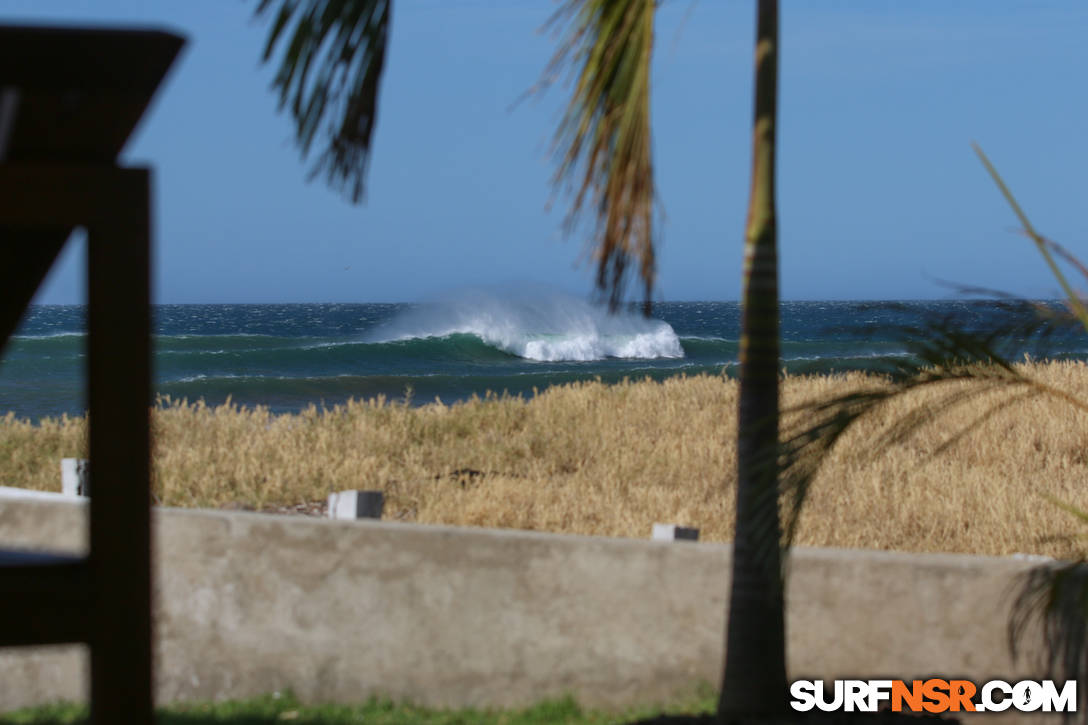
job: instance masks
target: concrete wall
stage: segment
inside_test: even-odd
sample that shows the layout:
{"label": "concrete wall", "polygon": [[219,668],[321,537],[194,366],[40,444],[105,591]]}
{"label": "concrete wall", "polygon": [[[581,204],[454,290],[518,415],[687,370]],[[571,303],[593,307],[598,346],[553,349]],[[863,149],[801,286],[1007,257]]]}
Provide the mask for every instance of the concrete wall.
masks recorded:
{"label": "concrete wall", "polygon": [[[373,692],[430,705],[517,705],[570,693],[586,704],[609,706],[672,700],[689,694],[700,681],[715,683],[720,675],[730,554],[727,546],[702,543],[641,541],[359,521],[334,521],[243,513],[164,509],[156,511],[158,701],[237,698],[289,688],[306,701],[361,701]],[[976,680],[1042,677],[1038,669],[1010,662],[1004,629],[1014,578],[1032,564],[1003,558],[801,548],[793,555],[788,612],[790,677],[917,677],[933,674]],[[83,699],[85,655],[81,647],[0,650],[0,710],[55,699]],[[86,537],[84,503],[0,500],[0,544],[77,551]]]}

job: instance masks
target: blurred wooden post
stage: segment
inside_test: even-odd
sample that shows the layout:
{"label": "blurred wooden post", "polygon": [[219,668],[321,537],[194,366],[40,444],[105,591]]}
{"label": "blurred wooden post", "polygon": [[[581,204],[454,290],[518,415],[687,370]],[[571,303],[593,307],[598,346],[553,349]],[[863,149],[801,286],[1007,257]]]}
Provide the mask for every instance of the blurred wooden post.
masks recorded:
{"label": "blurred wooden post", "polygon": [[88,373],[89,445],[91,465],[90,528],[90,558],[96,598],[91,636],[91,715],[95,723],[134,722],[133,713],[149,723],[153,716],[150,484],[150,445],[149,422],[151,396],[149,171],[142,169],[116,169],[115,196],[109,210],[88,226]]}
{"label": "blurred wooden post", "polygon": [[150,489],[150,270],[149,171],[118,167],[115,160],[184,42],[181,37],[165,32],[57,27],[0,27],[0,290],[0,347],[6,344],[49,268],[75,227],[87,228],[88,355],[87,364],[91,479],[89,555],[85,557],[0,549],[0,647],[87,642],[91,651],[91,721],[150,725],[153,721]]}
{"label": "blurred wooden post", "polygon": [[[0,644],[86,640],[91,646],[91,712],[93,723],[152,723],[150,472],[149,410],[150,406],[149,171],[104,165],[0,164],[0,218],[8,225],[34,228],[85,225],[88,231],[88,400],[91,477],[89,556],[84,560],[49,559],[13,554],[8,564],[18,569],[5,572],[0,599],[10,583],[15,598],[0,602],[0,616],[11,629],[21,626],[28,630],[22,634],[0,630]],[[17,586],[39,580],[37,599],[18,599]],[[28,613],[37,606],[42,614]]]}

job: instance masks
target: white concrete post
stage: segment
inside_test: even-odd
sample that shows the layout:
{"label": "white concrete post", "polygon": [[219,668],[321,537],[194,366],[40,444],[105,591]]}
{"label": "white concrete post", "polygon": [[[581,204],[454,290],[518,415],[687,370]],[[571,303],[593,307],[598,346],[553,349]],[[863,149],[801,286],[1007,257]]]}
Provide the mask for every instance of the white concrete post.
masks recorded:
{"label": "white concrete post", "polygon": [[90,496],[89,479],[89,459],[61,458],[62,494],[68,496]]}
{"label": "white concrete post", "polygon": [[332,519],[355,519],[366,518],[381,519],[384,502],[383,492],[379,491],[369,491],[349,490],[329,494],[328,505],[328,517]]}
{"label": "white concrete post", "polygon": [[653,523],[652,540],[686,540],[697,541],[699,536],[699,529],[679,526],[674,524]]}

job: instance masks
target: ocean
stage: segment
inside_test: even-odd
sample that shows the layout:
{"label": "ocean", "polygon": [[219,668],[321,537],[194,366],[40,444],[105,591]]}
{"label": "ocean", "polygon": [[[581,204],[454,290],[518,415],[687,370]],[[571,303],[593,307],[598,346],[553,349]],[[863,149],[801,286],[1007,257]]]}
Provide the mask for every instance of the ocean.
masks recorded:
{"label": "ocean", "polygon": [[[384,398],[418,405],[440,400],[447,404],[492,392],[529,397],[550,386],[583,380],[661,379],[680,374],[736,375],[740,313],[736,302],[659,302],[648,320],[632,309],[614,315],[584,300],[553,293],[478,292],[424,304],[254,304],[163,305],[154,307],[154,392],[172,399],[268,407],[273,413],[294,413],[310,405],[330,407],[351,398]],[[782,302],[782,366],[791,373],[823,373],[878,369],[883,362],[909,354],[903,328],[953,316],[978,330],[999,321],[1009,312],[995,302],[951,300],[900,302]],[[0,360],[0,412],[36,421],[44,417],[84,413],[85,308],[81,306],[32,306]],[[1075,330],[1049,339],[1045,350],[1034,340],[1013,340],[1003,351],[1013,357],[1088,358],[1084,332]]]}

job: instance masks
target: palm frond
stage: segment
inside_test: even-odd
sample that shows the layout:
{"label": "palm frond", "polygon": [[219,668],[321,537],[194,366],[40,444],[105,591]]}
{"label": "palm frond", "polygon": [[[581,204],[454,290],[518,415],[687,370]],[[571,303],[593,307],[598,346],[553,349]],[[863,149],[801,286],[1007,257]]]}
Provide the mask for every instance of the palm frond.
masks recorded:
{"label": "palm frond", "polygon": [[[1008,396],[987,406],[973,421],[952,434],[931,455],[939,456],[998,412],[1020,401],[1041,395],[1057,398],[1088,412],[1088,402],[1025,375],[1001,354],[1001,342],[1012,339],[1021,344],[1033,335],[1045,336],[1053,321],[1043,316],[1029,320],[1017,319],[985,331],[965,329],[962,321],[948,318],[931,321],[926,326],[901,328],[900,335],[911,356],[886,361],[882,384],[832,398],[808,402],[782,411],[785,419],[777,464],[780,470],[784,526],[783,547],[793,545],[803,507],[818,471],[841,437],[858,421],[876,411],[881,405],[923,388],[944,388],[943,394],[925,407],[917,406],[891,423],[871,444],[871,449],[855,453],[861,456],[876,456],[891,446],[903,443],[925,425],[959,407],[995,391],[1009,390]],[[972,382],[967,388],[955,383]],[[1023,310],[1035,309],[1028,303]]]}
{"label": "palm frond", "polygon": [[[1063,259],[1065,262],[1073,267],[1086,279],[1088,279],[1088,264],[1087,266],[1068,250],[1056,242],[1044,236],[1038,235],[1038,239],[1052,252]],[[1020,232],[1034,241],[1034,237],[1025,230],[1021,229]]]}
{"label": "palm frond", "polygon": [[[1050,396],[1088,413],[1088,402],[1068,392],[1029,377],[1007,360],[1005,341],[1021,348],[1028,341],[1044,346],[1051,336],[1075,329],[1088,332],[1088,312],[1054,261],[1055,254],[1088,278],[1088,268],[1060,246],[1038,234],[985,154],[975,145],[977,153],[1064,290],[1068,312],[1041,303],[1005,301],[998,306],[1007,314],[1005,323],[980,329],[960,319],[946,318],[898,331],[911,355],[887,361],[881,371],[885,383],[832,398],[808,402],[783,411],[786,420],[777,459],[761,462],[781,470],[781,504],[786,522],[781,547],[789,548],[796,536],[800,514],[814,478],[836,444],[853,425],[887,403],[922,387],[949,386],[946,393],[925,408],[917,407],[894,421],[861,456],[875,456],[889,446],[903,442],[927,423],[974,398],[997,391],[1010,390],[1009,396],[986,407],[982,413],[939,445],[933,455],[940,455],[998,412],[1033,396]],[[1014,657],[1023,638],[1035,635],[1034,623],[1039,623],[1047,654],[1051,678],[1083,680],[1088,674],[1088,560],[1035,567],[1025,574],[1010,614],[1007,639]],[[1045,498],[1087,523],[1088,512],[1048,497]],[[977,292],[978,287],[960,291]],[[971,386],[954,385],[971,381]]]}
{"label": "palm frond", "polygon": [[[1031,569],[1023,575],[1019,592],[1013,604],[1007,630],[1008,645],[1014,658],[1020,654],[1022,642],[1041,634],[1046,652],[1047,677],[1051,679],[1076,680],[1081,683],[1088,677],[1088,562],[1083,560],[1061,563],[1051,562]],[[1083,690],[1079,698],[1078,706],[1084,704]]]}
{"label": "palm frond", "polygon": [[[1088,311],[1075,293],[1050,252],[1055,245],[1037,232],[1002,178],[978,144],[972,144],[975,151],[1022,225],[1024,233],[1033,240],[1055,278],[1060,284],[1072,311],[1088,331]],[[1078,262],[1076,266],[1083,270],[1083,266]]]}
{"label": "palm frond", "polygon": [[552,182],[558,191],[571,191],[573,199],[565,224],[568,233],[574,230],[586,207],[592,207],[595,215],[595,240],[591,245],[597,265],[596,285],[606,295],[613,310],[619,306],[623,296],[630,266],[636,262],[647,302],[651,298],[656,272],[653,226],[654,191],[650,115],[650,80],[655,0],[567,0],[549,22],[549,27],[560,27],[563,38],[541,84],[546,87],[567,69],[574,69],[573,93],[554,140],[559,165]]}
{"label": "palm frond", "polygon": [[281,41],[286,39],[273,87],[278,92],[280,109],[289,107],[296,126],[296,141],[305,159],[321,127],[327,131],[328,142],[311,169],[310,179],[323,174],[331,186],[346,192],[354,204],[363,198],[377,110],[377,96],[387,48],[392,0],[280,0],[277,11],[271,10],[276,0],[260,0],[255,15],[259,17],[273,17],[263,56],[264,63],[270,61]]}
{"label": "palm frond", "polygon": [[1088,513],[1082,509],[1062,501],[1048,494],[1043,493],[1043,497],[1053,504],[1071,514],[1085,523],[1088,523]]}
{"label": "palm frond", "polygon": [[[905,442],[926,424],[993,391],[1009,390],[1010,396],[987,406],[976,419],[951,435],[931,455],[939,456],[995,414],[1019,401],[1041,395],[1056,397],[1088,412],[1088,403],[1025,375],[1006,358],[1005,349],[1020,349],[1034,341],[1041,350],[1056,328],[1068,329],[1069,316],[1039,316],[1034,302],[1008,301],[997,304],[1002,323],[985,326],[969,314],[936,317],[918,325],[900,327],[895,334],[909,354],[877,361],[872,373],[880,381],[860,390],[829,398],[807,402],[781,410],[782,426],[777,449],[765,449],[753,463],[756,470],[778,471],[778,489],[757,490],[759,500],[778,495],[779,507],[752,524],[760,561],[776,561],[795,541],[803,507],[817,473],[838,442],[853,425],[891,401],[921,389],[937,389],[940,395],[927,406],[914,406],[871,441],[867,450],[854,452],[861,457],[876,456],[888,448]],[[772,514],[777,511],[782,516],[781,536]],[[886,335],[887,328],[872,333]],[[970,387],[955,384],[970,381]]]}
{"label": "palm frond", "polygon": [[[1083,558],[1073,562],[1051,562],[1029,569],[1020,579],[1019,590],[1011,608],[1007,628],[1008,646],[1014,658],[1018,657],[1023,642],[1041,636],[1046,654],[1046,676],[1050,679],[1075,680],[1082,684],[1088,676],[1088,561]],[[1043,497],[1083,522],[1088,523],[1088,512],[1043,493]],[[1082,705],[1085,700],[1083,688],[1077,705]],[[1068,540],[1085,537],[1069,535],[1061,538]]]}

